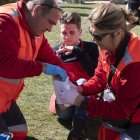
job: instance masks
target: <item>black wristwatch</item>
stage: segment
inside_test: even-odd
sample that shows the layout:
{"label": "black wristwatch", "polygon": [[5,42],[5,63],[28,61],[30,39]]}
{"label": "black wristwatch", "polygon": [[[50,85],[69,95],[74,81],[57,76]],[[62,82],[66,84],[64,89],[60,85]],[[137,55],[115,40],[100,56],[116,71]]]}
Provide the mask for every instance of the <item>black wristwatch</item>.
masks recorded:
{"label": "black wristwatch", "polygon": [[80,107],[80,108],[85,109],[85,108],[88,104],[88,100],[86,98],[81,102]]}

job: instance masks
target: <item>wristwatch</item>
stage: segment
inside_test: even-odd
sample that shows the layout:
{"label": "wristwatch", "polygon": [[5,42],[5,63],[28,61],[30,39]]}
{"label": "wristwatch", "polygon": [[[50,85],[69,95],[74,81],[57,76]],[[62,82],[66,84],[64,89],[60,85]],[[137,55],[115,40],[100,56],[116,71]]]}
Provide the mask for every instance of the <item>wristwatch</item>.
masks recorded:
{"label": "wristwatch", "polygon": [[85,108],[88,104],[88,100],[86,98],[81,102],[80,107],[80,108],[85,109]]}

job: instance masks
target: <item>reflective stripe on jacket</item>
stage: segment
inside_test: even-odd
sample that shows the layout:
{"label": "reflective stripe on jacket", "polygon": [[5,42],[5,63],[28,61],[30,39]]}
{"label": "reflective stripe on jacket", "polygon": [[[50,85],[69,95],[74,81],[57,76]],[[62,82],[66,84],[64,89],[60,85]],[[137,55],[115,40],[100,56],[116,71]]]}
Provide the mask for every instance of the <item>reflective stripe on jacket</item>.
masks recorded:
{"label": "reflective stripe on jacket", "polygon": [[[43,38],[43,36],[36,38],[34,45],[33,45],[29,34],[25,28],[24,30],[24,28],[20,22],[20,15],[18,11],[17,4],[18,3],[10,3],[12,4],[7,4],[0,7],[0,14],[7,14],[13,18],[13,20],[19,29],[19,39],[18,39],[21,45],[19,47],[19,52],[18,57],[19,59],[30,60],[35,60],[36,57],[38,53],[38,51],[41,45]],[[24,83],[23,80],[24,79],[9,79],[4,77],[0,77],[0,113],[3,112],[4,112],[10,107],[11,103],[11,101],[15,101],[18,97],[20,92],[23,88]],[[33,52],[33,48],[34,46],[34,50]]]}
{"label": "reflective stripe on jacket", "polygon": [[[138,62],[140,63],[140,54],[139,56],[140,50],[140,41],[137,37],[136,38],[134,34],[131,34],[131,38],[128,44],[128,47],[126,48],[125,53],[118,66],[116,69],[116,71],[113,77],[112,76],[112,80],[110,84],[111,90],[112,88],[114,92],[119,93],[118,84],[118,82],[117,82],[120,77],[120,75],[125,68],[130,64]],[[131,122],[134,123],[140,122],[140,107],[138,107],[140,105],[137,105],[137,108],[133,111],[132,110],[133,114],[130,114],[132,115],[127,117],[131,117]],[[103,63],[104,62],[103,65],[102,65],[105,72],[107,72],[107,76],[108,76],[110,69],[110,65],[107,64],[106,61],[104,61],[105,59],[104,56],[107,57],[104,55],[101,56],[103,56],[102,59]],[[105,53],[103,50],[101,53]]]}

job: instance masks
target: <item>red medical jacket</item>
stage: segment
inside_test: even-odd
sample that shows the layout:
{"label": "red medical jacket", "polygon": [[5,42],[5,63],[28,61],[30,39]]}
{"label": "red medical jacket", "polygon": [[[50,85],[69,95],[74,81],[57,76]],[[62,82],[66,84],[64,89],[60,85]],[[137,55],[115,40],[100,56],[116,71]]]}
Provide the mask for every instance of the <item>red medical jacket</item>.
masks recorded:
{"label": "red medical jacket", "polygon": [[[19,78],[23,78],[37,76],[41,74],[42,72],[42,67],[41,62],[52,63],[50,64],[58,65],[63,67],[63,65],[61,61],[58,57],[56,57],[50,45],[45,37],[44,38],[42,45],[40,49],[37,57],[35,61],[20,59],[16,56],[18,56],[19,47],[20,43],[19,38],[19,31],[17,26],[13,20],[9,15],[5,14],[0,14],[0,75],[1,77],[10,78],[15,78],[13,79]],[[25,16],[23,12],[23,8],[25,4],[23,2],[19,1],[18,4],[18,8],[20,13],[20,17],[22,26],[30,32]],[[33,45],[34,46],[35,37],[33,37],[30,33],[30,35],[32,42]],[[33,51],[35,48],[33,47]]]}
{"label": "red medical jacket", "polygon": [[[109,102],[101,100],[99,100],[95,98],[88,99],[88,105],[86,108],[89,113],[89,116],[93,117],[98,116],[99,116],[105,119],[116,120],[123,120],[129,117],[133,116],[133,114],[135,118],[134,122],[140,122],[140,108],[139,110],[136,116],[135,114],[137,107],[140,102],[140,61],[132,63],[131,63],[126,66],[121,72],[118,79],[114,79],[114,80],[110,85],[116,97],[115,101]],[[116,53],[118,49],[116,49],[116,52],[112,54],[108,53],[110,52],[103,51],[101,50],[100,56],[97,68],[95,71],[95,75],[87,82],[82,85],[83,89],[84,90],[82,94],[85,96],[92,95],[96,95],[101,92],[103,91],[106,86],[106,82],[108,77],[109,72],[104,71],[106,68],[110,67],[110,64],[114,63],[114,61],[116,57]],[[129,48],[133,43],[133,47],[137,49],[138,48],[140,48],[140,39],[132,34],[131,33],[131,38],[129,42]],[[138,57],[140,56],[138,53],[140,52],[138,51],[133,51],[133,56]],[[106,63],[106,67],[103,68],[104,63]],[[104,60],[100,59],[104,57]]]}

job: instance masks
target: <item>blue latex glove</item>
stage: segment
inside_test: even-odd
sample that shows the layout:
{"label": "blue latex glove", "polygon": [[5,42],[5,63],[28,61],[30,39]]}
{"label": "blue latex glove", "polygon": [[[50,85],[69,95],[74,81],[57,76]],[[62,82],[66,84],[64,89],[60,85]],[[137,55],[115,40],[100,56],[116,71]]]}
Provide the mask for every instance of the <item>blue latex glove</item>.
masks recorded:
{"label": "blue latex glove", "polygon": [[67,75],[66,71],[58,66],[50,64],[46,64],[48,65],[44,68],[44,73],[50,75],[55,76],[59,76],[61,81],[65,81],[67,77]]}
{"label": "blue latex glove", "polygon": [[11,133],[0,133],[0,140],[12,140],[13,136],[13,134]]}

